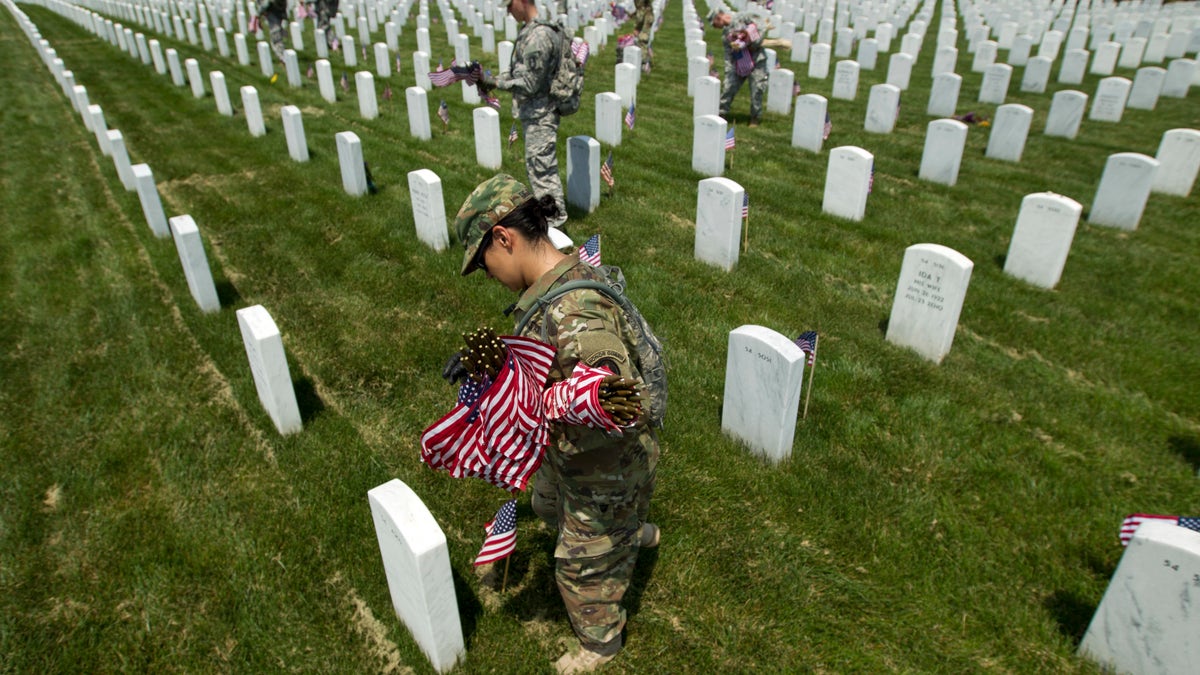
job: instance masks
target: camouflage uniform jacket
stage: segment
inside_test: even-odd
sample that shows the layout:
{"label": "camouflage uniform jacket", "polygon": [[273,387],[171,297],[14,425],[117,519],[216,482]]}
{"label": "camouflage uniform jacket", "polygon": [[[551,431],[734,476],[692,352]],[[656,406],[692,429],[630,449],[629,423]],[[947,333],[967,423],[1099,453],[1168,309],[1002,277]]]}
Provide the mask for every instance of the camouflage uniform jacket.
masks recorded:
{"label": "camouflage uniform jacket", "polygon": [[726,63],[732,64],[734,50],[730,43],[738,33],[746,31],[748,25],[753,24],[759,29],[760,34],[757,40],[748,45],[756,66],[765,65],[766,57],[762,42],[765,37],[765,33],[762,29],[760,23],[761,17],[752,12],[740,12],[733,16],[729,24],[724,27],[722,34],[722,42],[724,46]]}
{"label": "camouflage uniform jacket", "polygon": [[557,106],[550,96],[551,84],[556,73],[560,56],[558,50],[559,38],[554,27],[541,21],[531,21],[523,26],[517,37],[509,71],[496,78],[497,89],[512,92],[518,118],[524,121],[536,121],[555,111]]}
{"label": "camouflage uniform jacket", "polygon": [[[596,429],[555,423],[551,429],[551,444],[543,463],[543,470],[549,469],[558,482],[563,511],[556,557],[593,557],[630,544],[638,533],[635,502],[653,480],[658,453],[657,437],[645,423],[614,437]],[[547,385],[566,379],[580,360],[590,366],[605,367],[625,377],[640,379],[634,333],[619,306],[596,291],[581,288],[558,298],[539,316],[532,317],[523,335],[544,340],[558,348]],[[535,306],[537,299],[555,287],[576,279],[600,280],[594,268],[572,255],[554,267],[523,293],[514,311],[518,321]]]}

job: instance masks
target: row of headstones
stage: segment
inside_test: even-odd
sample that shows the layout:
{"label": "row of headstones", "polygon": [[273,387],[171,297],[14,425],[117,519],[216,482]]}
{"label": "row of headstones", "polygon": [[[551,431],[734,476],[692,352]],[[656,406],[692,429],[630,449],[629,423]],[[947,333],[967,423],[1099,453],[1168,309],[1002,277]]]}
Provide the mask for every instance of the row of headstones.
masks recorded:
{"label": "row of headstones", "polygon": [[[120,181],[126,190],[137,192],[144,216],[153,234],[160,239],[171,237],[174,241],[191,295],[205,314],[220,311],[220,304],[199,229],[192,217],[186,214],[167,218],[150,167],[144,163],[131,166],[124,138],[120,131],[107,129],[101,106],[89,103],[85,86],[73,84],[73,72],[67,69],[47,40],[41,38],[36,26],[17,7],[4,0],[62,88],[68,100],[80,115],[85,127],[94,134],[101,153],[112,158]],[[300,429],[300,415],[279,331],[269,313],[260,304],[237,311],[240,329],[259,398],[280,433],[291,433]]]}

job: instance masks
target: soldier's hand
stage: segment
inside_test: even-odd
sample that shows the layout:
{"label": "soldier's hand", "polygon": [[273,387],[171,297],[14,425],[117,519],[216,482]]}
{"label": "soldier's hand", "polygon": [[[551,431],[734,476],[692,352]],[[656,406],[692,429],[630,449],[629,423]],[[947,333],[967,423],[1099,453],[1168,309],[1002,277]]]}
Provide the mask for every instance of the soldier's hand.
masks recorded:
{"label": "soldier's hand", "polygon": [[601,406],[619,425],[628,426],[638,423],[641,419],[644,413],[641,403],[641,385],[636,381],[616,375],[609,375],[600,383],[599,396]]}
{"label": "soldier's hand", "polygon": [[446,362],[442,370],[441,376],[450,384],[459,384],[463,382],[467,379],[469,374],[467,369],[461,362],[463,354],[462,349],[452,355]]}
{"label": "soldier's hand", "polygon": [[461,358],[462,364],[468,372],[471,379],[477,382],[482,382],[486,377],[494,380],[505,363],[507,352],[507,348],[491,328],[480,328],[473,332],[463,335],[466,346]]}

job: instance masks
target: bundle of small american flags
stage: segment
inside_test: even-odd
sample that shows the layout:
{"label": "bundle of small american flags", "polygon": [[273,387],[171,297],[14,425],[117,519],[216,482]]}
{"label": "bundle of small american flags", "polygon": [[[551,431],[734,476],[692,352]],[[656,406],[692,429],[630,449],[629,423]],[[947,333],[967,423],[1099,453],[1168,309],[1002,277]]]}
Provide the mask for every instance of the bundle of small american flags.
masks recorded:
{"label": "bundle of small american flags", "polygon": [[455,477],[477,477],[506,490],[523,490],[540,464],[549,439],[544,417],[542,398],[544,386],[556,351],[554,347],[531,338],[508,336],[500,338],[508,346],[506,362],[493,383],[474,383],[469,380],[452,411],[425,430],[421,437],[422,460],[432,468],[445,470]]}

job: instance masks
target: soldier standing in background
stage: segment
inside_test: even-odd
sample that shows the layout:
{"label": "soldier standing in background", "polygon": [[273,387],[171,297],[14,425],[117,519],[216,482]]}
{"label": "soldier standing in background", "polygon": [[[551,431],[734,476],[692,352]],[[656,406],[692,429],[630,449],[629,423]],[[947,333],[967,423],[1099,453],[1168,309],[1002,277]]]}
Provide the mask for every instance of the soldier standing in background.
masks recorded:
{"label": "soldier standing in background", "polygon": [[278,60],[283,61],[285,48],[283,24],[287,16],[287,0],[257,0],[258,16],[266,19],[269,29],[270,40],[272,48]]}
{"label": "soldier standing in background", "polygon": [[525,157],[529,184],[536,196],[551,196],[558,208],[558,214],[551,219],[550,227],[559,227],[567,220],[566,207],[557,164],[557,134],[560,118],[555,101],[549,91],[560,60],[558,26],[538,20],[538,12],[534,0],[510,0],[508,13],[524,24],[517,37],[509,71],[494,78],[482,73],[479,80],[486,89],[495,88],[512,93],[525,140]]}
{"label": "soldier standing in background", "polygon": [[338,45],[338,37],[334,35],[330,28],[330,22],[333,17],[337,15],[339,4],[339,0],[316,0],[316,26],[324,31],[325,38],[330,49],[337,49]]}
{"label": "soldier standing in background", "polygon": [[[622,647],[622,630],[627,620],[622,601],[632,579],[639,551],[659,545],[659,527],[645,521],[655,484],[660,445],[639,404],[633,421],[615,435],[600,429],[555,422],[550,425],[550,443],[532,484],[532,507],[539,517],[559,534],[555,550],[555,579],[580,646],[565,653],[554,665],[560,673],[585,673],[611,660]],[[572,290],[540,307],[538,300],[555,288],[573,280],[600,280],[598,268],[555,249],[548,236],[548,222],[558,211],[550,196],[537,197],[512,177],[501,173],[475,188],[456,216],[455,229],[465,248],[462,275],[478,269],[520,295],[514,314],[519,323],[527,318],[521,335],[542,340],[558,348],[546,386],[570,379],[577,363],[613,372],[609,379],[636,390],[644,368],[636,346],[637,336],[620,307],[602,293],[586,288]],[[449,364],[443,376],[453,380],[455,371]]]}
{"label": "soldier standing in background", "polygon": [[642,67],[648,71],[653,55],[650,51],[650,38],[654,31],[654,0],[634,0],[634,25],[637,30],[637,47],[642,50]]}
{"label": "soldier standing in background", "polygon": [[762,118],[763,99],[768,83],[767,60],[763,45],[763,33],[757,25],[758,16],[749,12],[742,12],[735,15],[715,9],[709,16],[712,27],[721,29],[725,60],[725,73],[719,115],[728,121],[733,99],[746,79],[750,79],[751,117],[749,126],[756,127]]}
{"label": "soldier standing in background", "polygon": [[637,32],[637,46],[641,49],[643,68],[648,70],[652,60],[652,54],[650,48],[650,42],[655,18],[652,0],[635,0],[635,7],[634,22]]}

